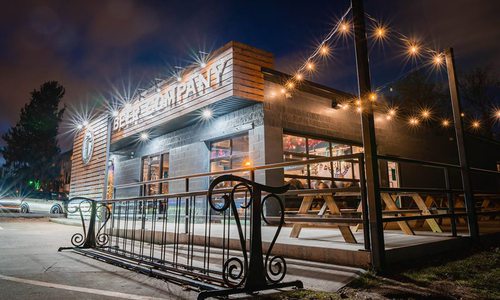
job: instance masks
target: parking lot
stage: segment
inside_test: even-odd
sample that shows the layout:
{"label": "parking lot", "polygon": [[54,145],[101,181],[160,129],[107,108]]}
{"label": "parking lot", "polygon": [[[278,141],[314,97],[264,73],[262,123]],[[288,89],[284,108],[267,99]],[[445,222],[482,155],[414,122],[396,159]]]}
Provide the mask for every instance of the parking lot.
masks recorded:
{"label": "parking lot", "polygon": [[0,218],[0,299],[127,299],[194,299],[197,294],[191,291],[187,291],[177,285],[168,283],[81,256],[71,252],[57,252],[58,246],[70,246],[70,236],[80,228],[73,226],[63,225],[49,222],[47,218]]}
{"label": "parking lot", "polygon": [[[70,237],[82,228],[76,226],[64,225],[49,221],[48,217],[40,217],[32,214],[28,219],[19,214],[10,214],[6,216],[0,216],[0,299],[188,299],[196,299],[197,293],[178,285],[156,279],[82,256],[70,251],[64,252],[56,252],[60,246],[70,246]],[[324,265],[319,266],[313,263],[289,260],[287,279],[292,280],[298,279],[303,281],[306,288],[329,291],[335,291],[362,272],[360,269],[333,265]],[[66,222],[70,224],[75,222]]]}

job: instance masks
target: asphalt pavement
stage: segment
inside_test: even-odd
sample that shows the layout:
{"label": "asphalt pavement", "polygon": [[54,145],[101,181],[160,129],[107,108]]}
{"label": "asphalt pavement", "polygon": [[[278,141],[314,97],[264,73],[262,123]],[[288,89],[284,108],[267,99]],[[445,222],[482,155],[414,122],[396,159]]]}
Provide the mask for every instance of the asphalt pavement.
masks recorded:
{"label": "asphalt pavement", "polygon": [[[145,299],[196,299],[197,293],[175,284],[156,279],[82,256],[70,251],[66,252],[56,252],[60,246],[70,246],[70,237],[81,228],[51,222],[46,218],[5,218],[0,218],[0,299]],[[288,260],[288,274],[286,280],[302,280],[306,288],[317,290],[335,291],[360,274],[362,270],[354,268],[333,265],[317,264],[310,262]]]}

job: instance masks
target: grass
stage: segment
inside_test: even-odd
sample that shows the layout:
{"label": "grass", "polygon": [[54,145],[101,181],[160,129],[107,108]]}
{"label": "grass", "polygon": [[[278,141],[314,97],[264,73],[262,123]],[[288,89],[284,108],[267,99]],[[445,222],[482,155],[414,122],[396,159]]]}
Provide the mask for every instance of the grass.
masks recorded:
{"label": "grass", "polygon": [[261,299],[303,299],[310,300],[315,299],[326,300],[349,299],[500,299],[500,247],[477,249],[473,251],[458,251],[457,254],[430,259],[422,266],[396,270],[384,276],[380,276],[370,272],[366,272],[338,292],[319,292],[308,290],[296,290],[273,294],[260,296]]}
{"label": "grass", "polygon": [[500,248],[492,248],[475,253],[465,258],[445,263],[441,265],[426,267],[415,270],[410,270],[401,274],[402,275],[420,285],[428,286],[432,286],[440,282],[449,282],[456,286],[468,288],[482,297],[495,299],[500,299]]}

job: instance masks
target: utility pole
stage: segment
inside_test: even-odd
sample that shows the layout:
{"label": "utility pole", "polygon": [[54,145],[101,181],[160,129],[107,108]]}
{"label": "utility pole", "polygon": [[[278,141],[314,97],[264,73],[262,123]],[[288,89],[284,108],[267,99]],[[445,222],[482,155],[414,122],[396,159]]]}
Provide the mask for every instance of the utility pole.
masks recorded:
{"label": "utility pole", "polygon": [[[385,247],[383,231],[379,176],[375,130],[373,111],[373,104],[370,99],[371,88],[367,41],[365,26],[365,18],[363,4],[363,0],[351,0],[352,8],[354,31],[358,86],[358,91],[362,106],[361,120],[362,132],[362,138],[364,150],[366,171],[366,188],[368,200],[368,212],[370,228],[371,250],[371,259],[373,268],[379,271],[383,269],[385,262]],[[368,230],[367,227],[362,230]]]}
{"label": "utility pole", "polygon": [[475,208],[475,202],[472,191],[470,177],[470,173],[465,144],[462,116],[462,112],[459,97],[459,95],[456,78],[456,73],[454,65],[454,59],[453,48],[445,49],[445,55],[448,77],[451,100],[455,129],[461,175],[468,222],[468,227],[471,238],[476,239],[479,237],[479,233]]}

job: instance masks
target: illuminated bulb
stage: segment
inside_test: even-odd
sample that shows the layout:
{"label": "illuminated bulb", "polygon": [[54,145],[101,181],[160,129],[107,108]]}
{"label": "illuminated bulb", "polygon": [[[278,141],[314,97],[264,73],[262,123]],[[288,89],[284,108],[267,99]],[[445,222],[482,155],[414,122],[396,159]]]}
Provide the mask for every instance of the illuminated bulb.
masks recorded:
{"label": "illuminated bulb", "polygon": [[500,119],[500,109],[498,110],[494,113],[494,114],[496,118]]}
{"label": "illuminated bulb", "polygon": [[78,124],[77,126],[77,130],[78,128],[79,130],[83,128],[83,125],[82,124]]}
{"label": "illuminated bulb", "polygon": [[342,108],[343,110],[347,110],[349,108],[349,104],[348,103],[344,103],[346,104],[343,104]]}
{"label": "illuminated bulb", "polygon": [[419,120],[417,118],[413,117],[409,119],[409,121],[410,125],[415,126],[417,126],[419,124]]}
{"label": "illuminated bulb", "polygon": [[301,73],[297,73],[295,76],[296,80],[300,80],[299,81],[303,79],[303,75]]}
{"label": "illuminated bulb", "polygon": [[89,122],[87,121],[85,121],[81,124],[85,127],[89,125]]}
{"label": "illuminated bulb", "polygon": [[125,106],[126,109],[130,109],[132,105],[130,104],[132,103],[126,103]]}
{"label": "illuminated bulb", "polygon": [[362,113],[362,107],[357,107],[356,111],[360,113],[361,111]]}
{"label": "illuminated bulb", "polygon": [[160,93],[161,91],[161,90],[158,86],[156,89],[156,92]]}
{"label": "illuminated bulb", "polygon": [[247,160],[244,162],[244,166],[246,167],[250,167],[251,165],[251,161]]}
{"label": "illuminated bulb", "polygon": [[177,76],[176,79],[179,83],[180,82],[182,81],[182,77],[181,76]]}
{"label": "illuminated bulb", "polygon": [[359,99],[355,101],[355,104],[358,106],[362,105],[361,104],[361,99],[360,101]]}
{"label": "illuminated bulb", "polygon": [[378,26],[375,30],[375,35],[376,39],[381,40],[385,38],[387,33],[387,29],[382,26]]}
{"label": "illuminated bulb", "polygon": [[306,64],[306,68],[311,71],[314,70],[314,64],[310,62]]}
{"label": "illuminated bulb", "polygon": [[207,108],[203,110],[202,113],[202,118],[205,119],[209,119],[211,118],[213,114],[212,110],[211,110]]}
{"label": "illuminated bulb", "polygon": [[375,101],[377,98],[377,94],[372,92],[371,94],[370,92],[369,98],[371,101]]}
{"label": "illuminated bulb", "polygon": [[462,118],[463,117],[466,115],[463,113],[460,114]]}
{"label": "illuminated bulb", "polygon": [[114,117],[117,117],[119,113],[117,110],[113,110],[111,114],[113,118]]}
{"label": "illuminated bulb", "polygon": [[286,93],[286,89],[285,88],[281,88],[280,92],[282,93],[280,94],[285,94]]}
{"label": "illuminated bulb", "polygon": [[342,22],[344,23],[340,24],[339,30],[340,32],[345,34],[345,33],[349,32],[349,24],[346,22]]}
{"label": "illuminated bulb", "polygon": [[140,140],[145,141],[149,139],[149,134],[145,132],[144,132],[140,134]]}
{"label": "illuminated bulb", "polygon": [[320,48],[320,53],[323,55],[328,55],[330,50],[329,50],[328,46],[324,45]]}
{"label": "illuminated bulb", "polygon": [[436,54],[433,58],[433,62],[435,66],[441,66],[443,63],[443,58],[441,54]]}
{"label": "illuminated bulb", "polygon": [[419,46],[416,44],[410,44],[408,51],[411,56],[417,56],[419,52]]}
{"label": "illuminated bulb", "polygon": [[431,114],[429,110],[423,110],[421,113],[422,118],[427,119],[429,118]]}
{"label": "illuminated bulb", "polygon": [[448,127],[450,125],[450,121],[445,119],[445,120],[442,121],[442,126],[444,127]]}
{"label": "illuminated bulb", "polygon": [[472,127],[475,128],[479,128],[480,126],[480,122],[476,120],[477,121],[473,121],[472,123]]}
{"label": "illuminated bulb", "polygon": [[206,67],[206,63],[205,62],[201,62],[200,67],[201,65],[201,69],[202,68]]}
{"label": "illuminated bulb", "polygon": [[288,89],[293,89],[295,85],[294,84],[293,82],[288,82],[290,83],[286,83],[288,84],[286,85]]}
{"label": "illuminated bulb", "polygon": [[389,116],[395,116],[396,114],[396,110],[394,109],[390,109],[388,112]]}

